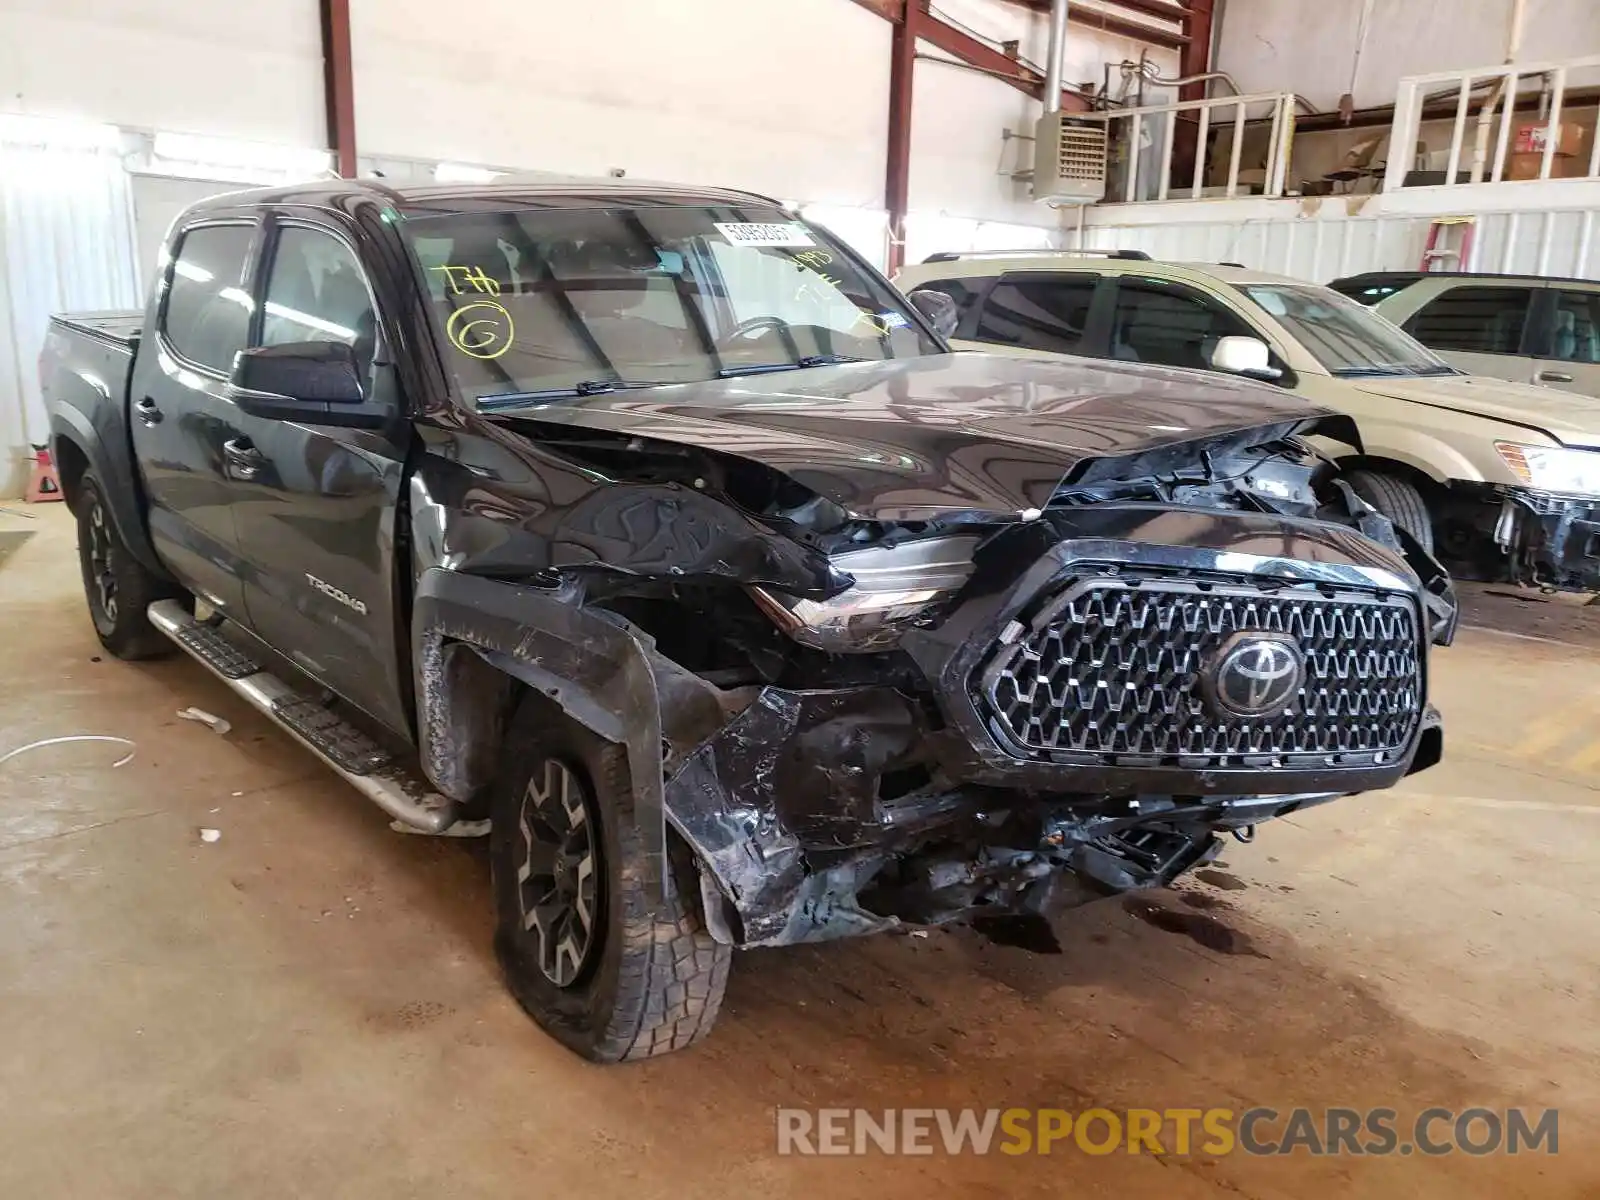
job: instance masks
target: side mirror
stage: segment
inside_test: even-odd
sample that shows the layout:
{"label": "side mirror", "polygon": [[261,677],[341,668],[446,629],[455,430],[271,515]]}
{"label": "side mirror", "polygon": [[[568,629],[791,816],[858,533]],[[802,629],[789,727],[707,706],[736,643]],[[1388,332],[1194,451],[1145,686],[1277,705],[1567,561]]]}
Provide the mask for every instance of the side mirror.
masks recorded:
{"label": "side mirror", "polygon": [[1212,351],[1211,366],[1216,370],[1261,380],[1272,381],[1282,377],[1283,372],[1271,365],[1269,348],[1266,343],[1255,337],[1233,335],[1222,337]]}
{"label": "side mirror", "polygon": [[364,391],[353,347],[339,342],[304,342],[258,347],[241,352],[235,368],[234,381],[237,387],[246,391],[274,394],[304,401],[331,404],[360,404],[364,399]]}
{"label": "side mirror", "polygon": [[908,300],[933,326],[942,337],[953,337],[960,320],[960,311],[955,301],[946,293],[929,288],[915,290],[908,294]]}
{"label": "side mirror", "polygon": [[365,390],[354,350],[347,344],[332,342],[303,342],[253,348],[241,352],[235,363],[230,397],[242,412],[258,417],[342,427],[381,428],[387,424],[387,415],[365,406]]}

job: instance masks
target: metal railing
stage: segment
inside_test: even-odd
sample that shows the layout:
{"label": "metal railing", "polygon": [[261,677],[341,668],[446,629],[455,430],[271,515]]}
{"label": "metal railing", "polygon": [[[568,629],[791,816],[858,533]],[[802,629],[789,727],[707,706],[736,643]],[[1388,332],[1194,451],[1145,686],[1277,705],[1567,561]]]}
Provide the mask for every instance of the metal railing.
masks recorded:
{"label": "metal railing", "polygon": [[[1108,127],[1108,142],[1123,147],[1121,201],[1232,198],[1242,193],[1276,197],[1284,195],[1295,126],[1296,98],[1295,93],[1261,93],[1177,102],[1082,114],[1084,118],[1104,120]],[[1246,129],[1248,123],[1271,120],[1260,193],[1250,192],[1240,181]],[[1231,126],[1231,137],[1226,140],[1228,159],[1227,172],[1215,186],[1207,183],[1211,158],[1210,139],[1214,126],[1218,134],[1218,153],[1224,148],[1222,132]],[[1173,180],[1173,162],[1180,135],[1187,141],[1189,127],[1194,128],[1192,178]]]}
{"label": "metal railing", "polygon": [[[1419,167],[1414,148],[1419,146],[1428,104],[1455,96],[1448,154],[1445,159],[1437,186],[1507,181],[1508,160],[1514,155],[1539,154],[1538,174],[1515,173],[1528,181],[1552,179],[1557,157],[1574,157],[1561,151],[1563,130],[1572,123],[1562,120],[1569,82],[1576,72],[1600,77],[1600,54],[1554,62],[1504,65],[1407,77],[1400,81],[1391,135],[1384,191],[1399,190]],[[1600,138],[1591,126],[1584,174],[1564,168],[1556,178],[1600,178]],[[1517,118],[1518,86],[1528,80],[1540,80],[1538,116]],[[1530,149],[1519,150],[1512,134],[1520,119]]]}

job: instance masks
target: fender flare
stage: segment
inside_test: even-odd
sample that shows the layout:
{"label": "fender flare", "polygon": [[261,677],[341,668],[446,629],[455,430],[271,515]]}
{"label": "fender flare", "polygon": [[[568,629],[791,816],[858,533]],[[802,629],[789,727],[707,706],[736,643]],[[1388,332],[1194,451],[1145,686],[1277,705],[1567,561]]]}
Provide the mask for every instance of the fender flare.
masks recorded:
{"label": "fender flare", "polygon": [[121,455],[114,453],[83,409],[67,404],[55,403],[50,406],[50,432],[52,456],[58,467],[62,463],[61,445],[66,442],[73,445],[104,485],[105,499],[114,526],[123,544],[140,564],[163,580],[172,580],[171,574],[156,554],[142,510],[142,490],[135,474],[131,450],[125,448]]}
{"label": "fender flare", "polygon": [[626,627],[566,600],[551,591],[433,567],[423,571],[416,588],[412,615],[419,746],[424,771],[434,783],[447,776],[457,751],[451,742],[442,664],[446,644],[465,643],[493,667],[557,703],[567,715],[600,738],[624,748],[629,769],[635,822],[645,851],[647,895],[663,898],[666,878],[663,767],[660,704],[655,677],[643,645]]}

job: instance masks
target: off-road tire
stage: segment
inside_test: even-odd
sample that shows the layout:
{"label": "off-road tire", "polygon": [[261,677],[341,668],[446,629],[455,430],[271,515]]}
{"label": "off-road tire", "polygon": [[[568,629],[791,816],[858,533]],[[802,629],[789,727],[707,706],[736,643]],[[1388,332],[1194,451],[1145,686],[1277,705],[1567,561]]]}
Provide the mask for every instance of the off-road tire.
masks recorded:
{"label": "off-road tire", "polygon": [[[718,1014],[730,968],[731,948],[710,938],[700,912],[698,878],[688,847],[669,831],[666,896],[653,912],[645,879],[644,849],[635,818],[624,749],[584,730],[541,697],[530,695],[522,701],[504,740],[505,750],[491,801],[490,857],[497,916],[495,949],[510,991],[526,1012],[549,1034],[585,1059],[605,1063],[645,1059],[689,1047],[708,1034]],[[560,988],[540,969],[537,936],[523,927],[518,871],[525,854],[520,813],[530,781],[543,776],[547,759],[562,764],[588,786],[589,809],[599,825],[596,943],[575,981]]]}
{"label": "off-road tire", "polygon": [[1422,493],[1413,483],[1398,476],[1363,470],[1347,472],[1344,477],[1356,494],[1396,525],[1412,535],[1425,551],[1432,554],[1434,550],[1434,536],[1432,520]]}
{"label": "off-road tire", "polygon": [[87,604],[97,636],[108,652],[122,660],[140,660],[165,656],[176,650],[172,642],[149,623],[146,610],[152,601],[183,596],[175,586],[153,574],[131,554],[118,531],[104,497],[104,489],[93,472],[85,472],[78,485],[74,507],[78,530],[78,551]]}

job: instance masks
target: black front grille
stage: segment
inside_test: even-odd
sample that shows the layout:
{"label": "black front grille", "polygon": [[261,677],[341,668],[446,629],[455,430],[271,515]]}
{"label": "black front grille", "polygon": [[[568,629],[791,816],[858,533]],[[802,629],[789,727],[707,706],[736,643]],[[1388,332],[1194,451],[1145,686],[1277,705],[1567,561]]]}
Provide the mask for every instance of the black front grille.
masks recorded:
{"label": "black front grille", "polygon": [[[1383,760],[1409,743],[1423,711],[1423,689],[1415,608],[1410,597],[1305,584],[1104,575],[1077,581],[1042,606],[1025,624],[1013,624],[979,673],[976,702],[1000,744],[1013,754],[1032,759],[1136,765],[1152,759],[1189,765],[1217,766],[1264,757],[1316,756],[1321,765],[1354,765]],[[1249,630],[1284,635],[1295,642],[1306,663],[1303,684],[1290,704],[1267,717],[1230,716],[1207,692],[1204,678],[1235,634]]]}

